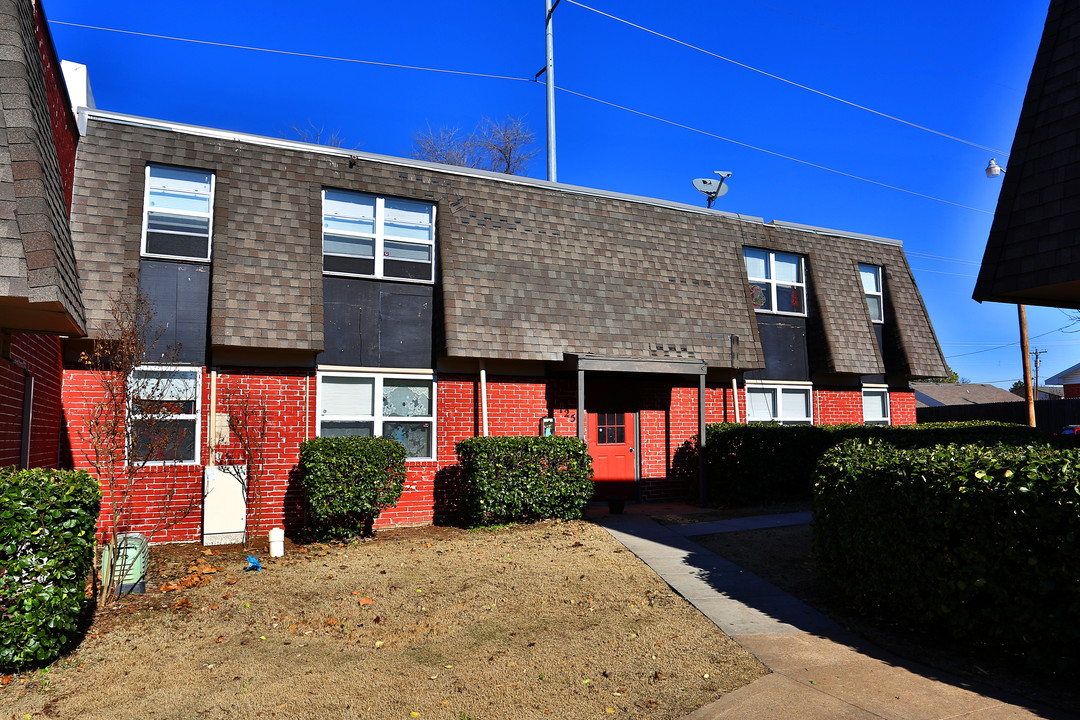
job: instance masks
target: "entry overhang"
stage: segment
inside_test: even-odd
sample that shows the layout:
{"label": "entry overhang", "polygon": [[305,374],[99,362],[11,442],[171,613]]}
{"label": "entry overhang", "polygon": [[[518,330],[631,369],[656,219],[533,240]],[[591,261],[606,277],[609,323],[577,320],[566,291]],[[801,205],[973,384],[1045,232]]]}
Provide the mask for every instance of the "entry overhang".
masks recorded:
{"label": "entry overhang", "polygon": [[705,376],[708,366],[704,360],[662,358],[653,359],[637,358],[623,358],[581,354],[582,355],[568,353],[561,364],[564,369],[574,371],[624,373],[671,374]]}

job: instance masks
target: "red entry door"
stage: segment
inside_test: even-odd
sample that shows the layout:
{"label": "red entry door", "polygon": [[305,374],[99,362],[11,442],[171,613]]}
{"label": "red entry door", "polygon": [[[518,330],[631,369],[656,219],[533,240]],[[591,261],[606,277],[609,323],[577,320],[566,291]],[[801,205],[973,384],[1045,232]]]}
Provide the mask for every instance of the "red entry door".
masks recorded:
{"label": "red entry door", "polygon": [[632,501],[636,496],[636,466],[634,440],[634,414],[627,412],[589,412],[589,450],[592,458],[596,491],[595,499],[603,500],[616,496]]}

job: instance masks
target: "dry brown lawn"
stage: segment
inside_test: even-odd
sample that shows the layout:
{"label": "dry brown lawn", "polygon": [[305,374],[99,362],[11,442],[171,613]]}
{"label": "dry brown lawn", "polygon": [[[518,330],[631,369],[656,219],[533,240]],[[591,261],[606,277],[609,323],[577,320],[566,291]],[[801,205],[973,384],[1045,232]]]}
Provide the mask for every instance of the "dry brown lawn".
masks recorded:
{"label": "dry brown lawn", "polygon": [[[244,572],[246,552],[238,546],[219,549],[209,556],[197,545],[154,547],[148,594],[127,599],[99,613],[81,646],[47,669],[10,677],[0,690],[0,718],[404,718],[495,719],[640,717],[654,719],[677,718],[764,674],[766,669],[676,594],[653,572],[597,526],[584,522],[552,522],[476,533],[444,527],[381,532],[375,540],[346,545],[289,546],[285,557],[276,560],[259,551],[263,572]],[[162,592],[175,583],[192,586]]]}

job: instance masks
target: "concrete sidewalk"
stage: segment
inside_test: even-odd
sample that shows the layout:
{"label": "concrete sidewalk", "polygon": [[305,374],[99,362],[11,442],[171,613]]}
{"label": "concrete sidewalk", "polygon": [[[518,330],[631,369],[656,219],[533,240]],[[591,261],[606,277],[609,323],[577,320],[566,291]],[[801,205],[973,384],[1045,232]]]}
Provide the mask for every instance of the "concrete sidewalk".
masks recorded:
{"label": "concrete sidewalk", "polygon": [[808,523],[808,512],[787,515],[664,526],[641,514],[607,515],[597,521],[729,636],[758,657],[772,673],[686,716],[683,720],[868,720],[872,719],[905,720],[1000,720],[1016,718],[1062,719],[1075,717],[1062,711],[1021,705],[1024,701],[888,654],[849,632],[809,606],[762,579],[689,540],[689,536]]}

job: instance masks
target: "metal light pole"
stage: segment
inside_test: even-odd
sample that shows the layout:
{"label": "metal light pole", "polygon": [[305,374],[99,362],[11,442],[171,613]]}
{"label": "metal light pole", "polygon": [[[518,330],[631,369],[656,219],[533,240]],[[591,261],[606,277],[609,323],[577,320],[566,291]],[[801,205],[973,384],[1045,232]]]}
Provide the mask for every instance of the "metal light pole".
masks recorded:
{"label": "metal light pole", "polygon": [[555,92],[553,37],[553,13],[555,8],[560,0],[545,0],[546,8],[546,64],[544,72],[546,72],[547,124],[547,179],[553,182],[557,181],[556,158]]}

